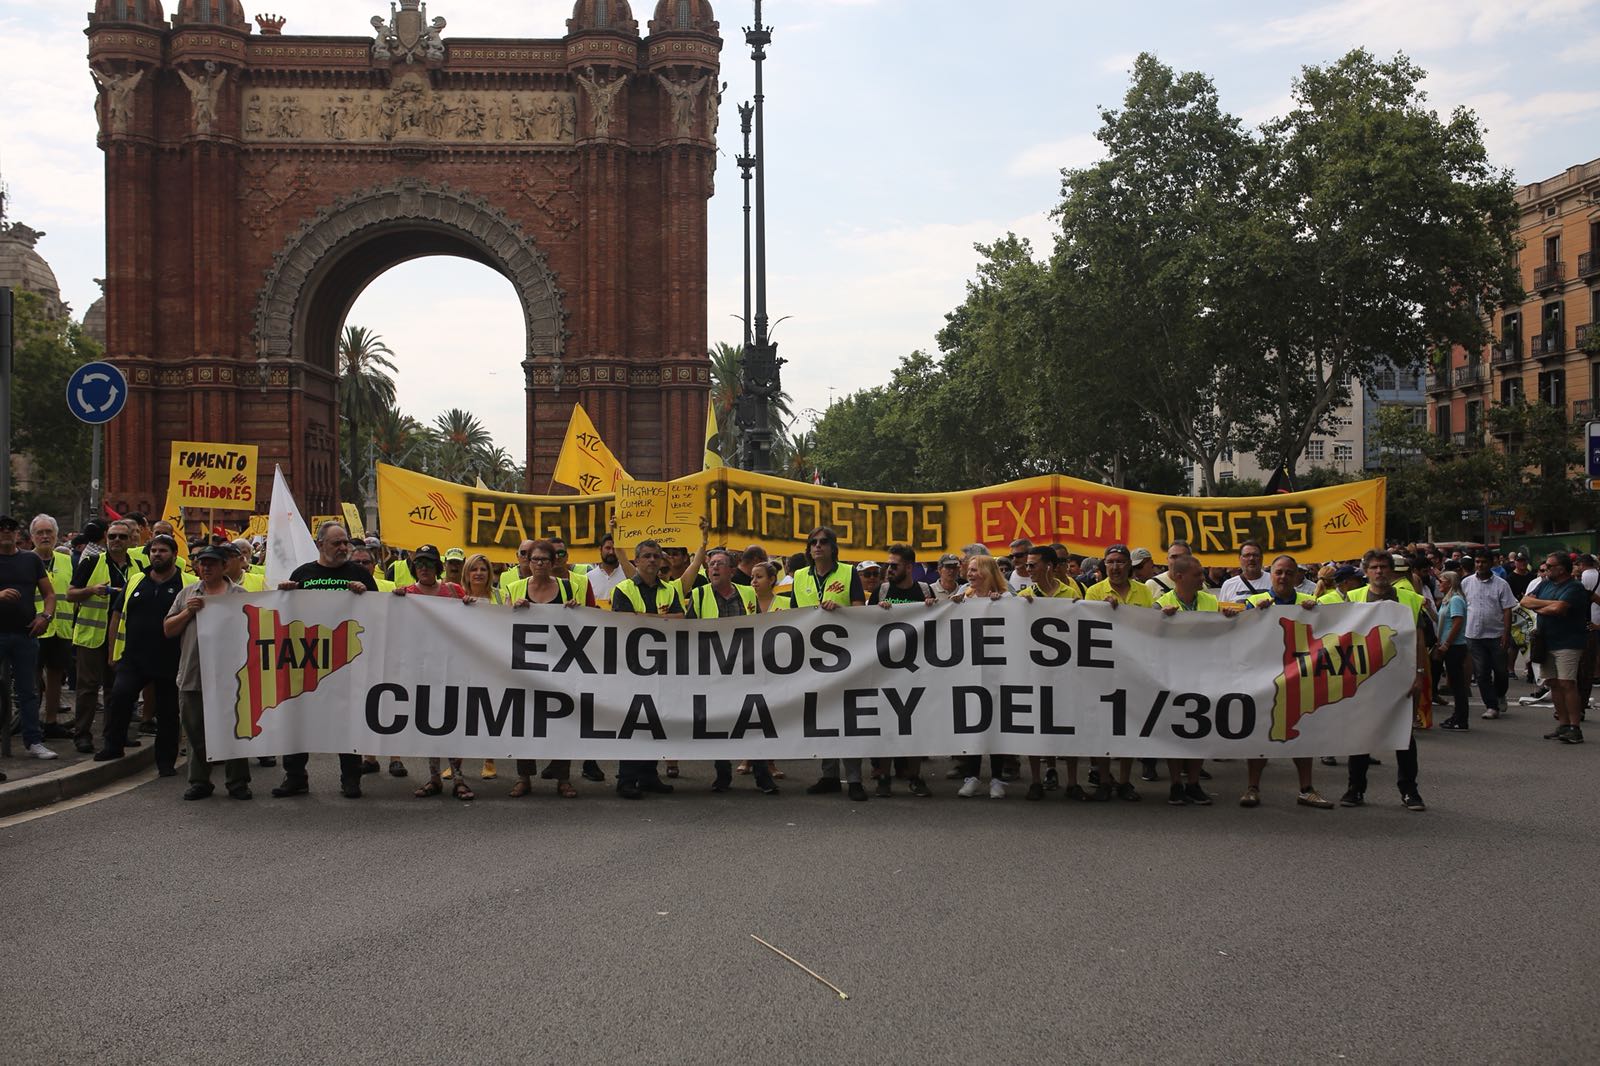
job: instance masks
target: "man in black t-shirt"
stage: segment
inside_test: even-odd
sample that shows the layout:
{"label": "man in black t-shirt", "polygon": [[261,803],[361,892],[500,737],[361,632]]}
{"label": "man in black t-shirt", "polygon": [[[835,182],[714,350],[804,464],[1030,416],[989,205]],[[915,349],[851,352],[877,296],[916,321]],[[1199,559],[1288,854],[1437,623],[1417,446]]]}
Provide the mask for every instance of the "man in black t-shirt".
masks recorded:
{"label": "man in black t-shirt", "polygon": [[176,682],[181,641],[166,636],[163,627],[166,616],[183,585],[183,576],[176,566],[177,544],[172,537],[157,535],[144,548],[150,567],[145,573],[133,572],[123,598],[112,603],[107,638],[112,647],[113,687],[106,705],[103,745],[94,761],[106,761],[123,757],[131,718],[141,690],[152,687],[156,731],[154,739],[155,761],[160,776],[173,776],[179,747],[178,700]]}
{"label": "man in black t-shirt", "polygon": [[[38,657],[38,638],[52,622],[56,596],[40,558],[31,551],[18,551],[20,523],[8,515],[0,515],[0,659],[10,661],[19,710],[23,742],[31,757],[54,760],[56,753],[43,744],[36,680]],[[44,596],[44,611],[37,614],[35,606],[35,592]]]}
{"label": "man in black t-shirt", "polygon": [[[316,540],[320,555],[316,561],[303,564],[291,573],[289,581],[279,583],[279,590],[332,590],[360,593],[378,590],[376,578],[364,568],[350,561],[351,540],[343,525],[335,522],[325,522],[318,528]],[[284,782],[271,790],[275,799],[308,793],[309,787],[307,771],[308,753],[296,753],[283,756]],[[354,753],[339,752],[341,795],[352,799],[361,797],[361,755]]]}

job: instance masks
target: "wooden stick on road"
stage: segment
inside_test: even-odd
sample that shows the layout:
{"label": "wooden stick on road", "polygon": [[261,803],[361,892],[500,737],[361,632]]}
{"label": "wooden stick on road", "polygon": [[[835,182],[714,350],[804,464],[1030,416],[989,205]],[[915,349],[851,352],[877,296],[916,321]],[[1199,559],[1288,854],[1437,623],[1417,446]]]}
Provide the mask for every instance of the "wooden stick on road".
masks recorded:
{"label": "wooden stick on road", "polygon": [[750,933],[751,938],[782,957],[836,993],[841,1000],[849,1000],[849,995],[829,981],[794,958],[758,936]]}

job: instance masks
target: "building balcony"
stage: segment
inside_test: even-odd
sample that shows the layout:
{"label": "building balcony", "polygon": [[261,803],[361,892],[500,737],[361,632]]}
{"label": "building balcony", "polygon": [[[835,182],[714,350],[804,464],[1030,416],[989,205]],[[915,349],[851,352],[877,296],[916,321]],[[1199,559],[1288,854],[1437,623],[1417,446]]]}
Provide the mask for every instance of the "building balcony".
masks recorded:
{"label": "building balcony", "polygon": [[1471,388],[1483,385],[1488,379],[1488,366],[1481,363],[1476,363],[1453,368],[1453,385],[1457,388]]}
{"label": "building balcony", "polygon": [[1517,364],[1521,358],[1521,346],[1519,338],[1513,336],[1505,338],[1503,344],[1491,345],[1490,350],[1490,361],[1496,368]]}
{"label": "building balcony", "polygon": [[1552,261],[1534,268],[1533,275],[1533,288],[1540,290],[1550,289],[1561,285],[1565,280],[1564,262],[1558,261]]}
{"label": "building balcony", "polygon": [[1594,251],[1579,254],[1578,261],[1578,274],[1581,279],[1600,274],[1600,252]]}
{"label": "building balcony", "polygon": [[1445,392],[1450,389],[1450,377],[1448,371],[1429,371],[1426,376],[1426,391],[1430,394]]}
{"label": "building balcony", "polygon": [[1573,422],[1581,424],[1595,418],[1596,403],[1595,399],[1580,399],[1573,402]]}
{"label": "building balcony", "polygon": [[1594,324],[1586,324],[1575,327],[1574,347],[1579,350],[1585,350],[1592,335],[1594,335]]}
{"label": "building balcony", "polygon": [[1561,328],[1548,330],[1530,337],[1530,350],[1533,358],[1543,358],[1563,354],[1566,350],[1566,343],[1565,330]]}

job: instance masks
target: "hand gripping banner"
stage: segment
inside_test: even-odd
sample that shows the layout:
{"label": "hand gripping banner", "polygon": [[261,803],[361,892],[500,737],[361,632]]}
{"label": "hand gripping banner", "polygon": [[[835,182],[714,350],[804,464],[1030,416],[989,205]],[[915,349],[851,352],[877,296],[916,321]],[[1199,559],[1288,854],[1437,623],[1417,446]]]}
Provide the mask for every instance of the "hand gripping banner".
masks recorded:
{"label": "hand gripping banner", "polygon": [[208,751],[213,759],[310,751],[555,759],[728,759],[981,753],[1219,758],[1339,755],[1404,748],[1410,729],[1416,636],[1407,609],[1392,602],[1253,610],[1235,618],[1056,600],[799,611],[707,621],[673,620],[549,606],[522,609],[369,593],[299,591],[218,597],[198,616]]}

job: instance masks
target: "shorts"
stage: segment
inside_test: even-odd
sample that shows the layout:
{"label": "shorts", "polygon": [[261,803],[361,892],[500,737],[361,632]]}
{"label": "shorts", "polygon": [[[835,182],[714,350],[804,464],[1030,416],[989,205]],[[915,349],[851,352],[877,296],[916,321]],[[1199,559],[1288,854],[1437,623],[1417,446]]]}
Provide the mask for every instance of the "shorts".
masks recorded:
{"label": "shorts", "polygon": [[73,663],[74,645],[69,637],[44,637],[39,639],[39,664],[42,669],[57,671],[66,671]]}
{"label": "shorts", "polygon": [[1546,680],[1574,681],[1578,679],[1581,664],[1584,654],[1583,649],[1548,649],[1541,664],[1543,675]]}

